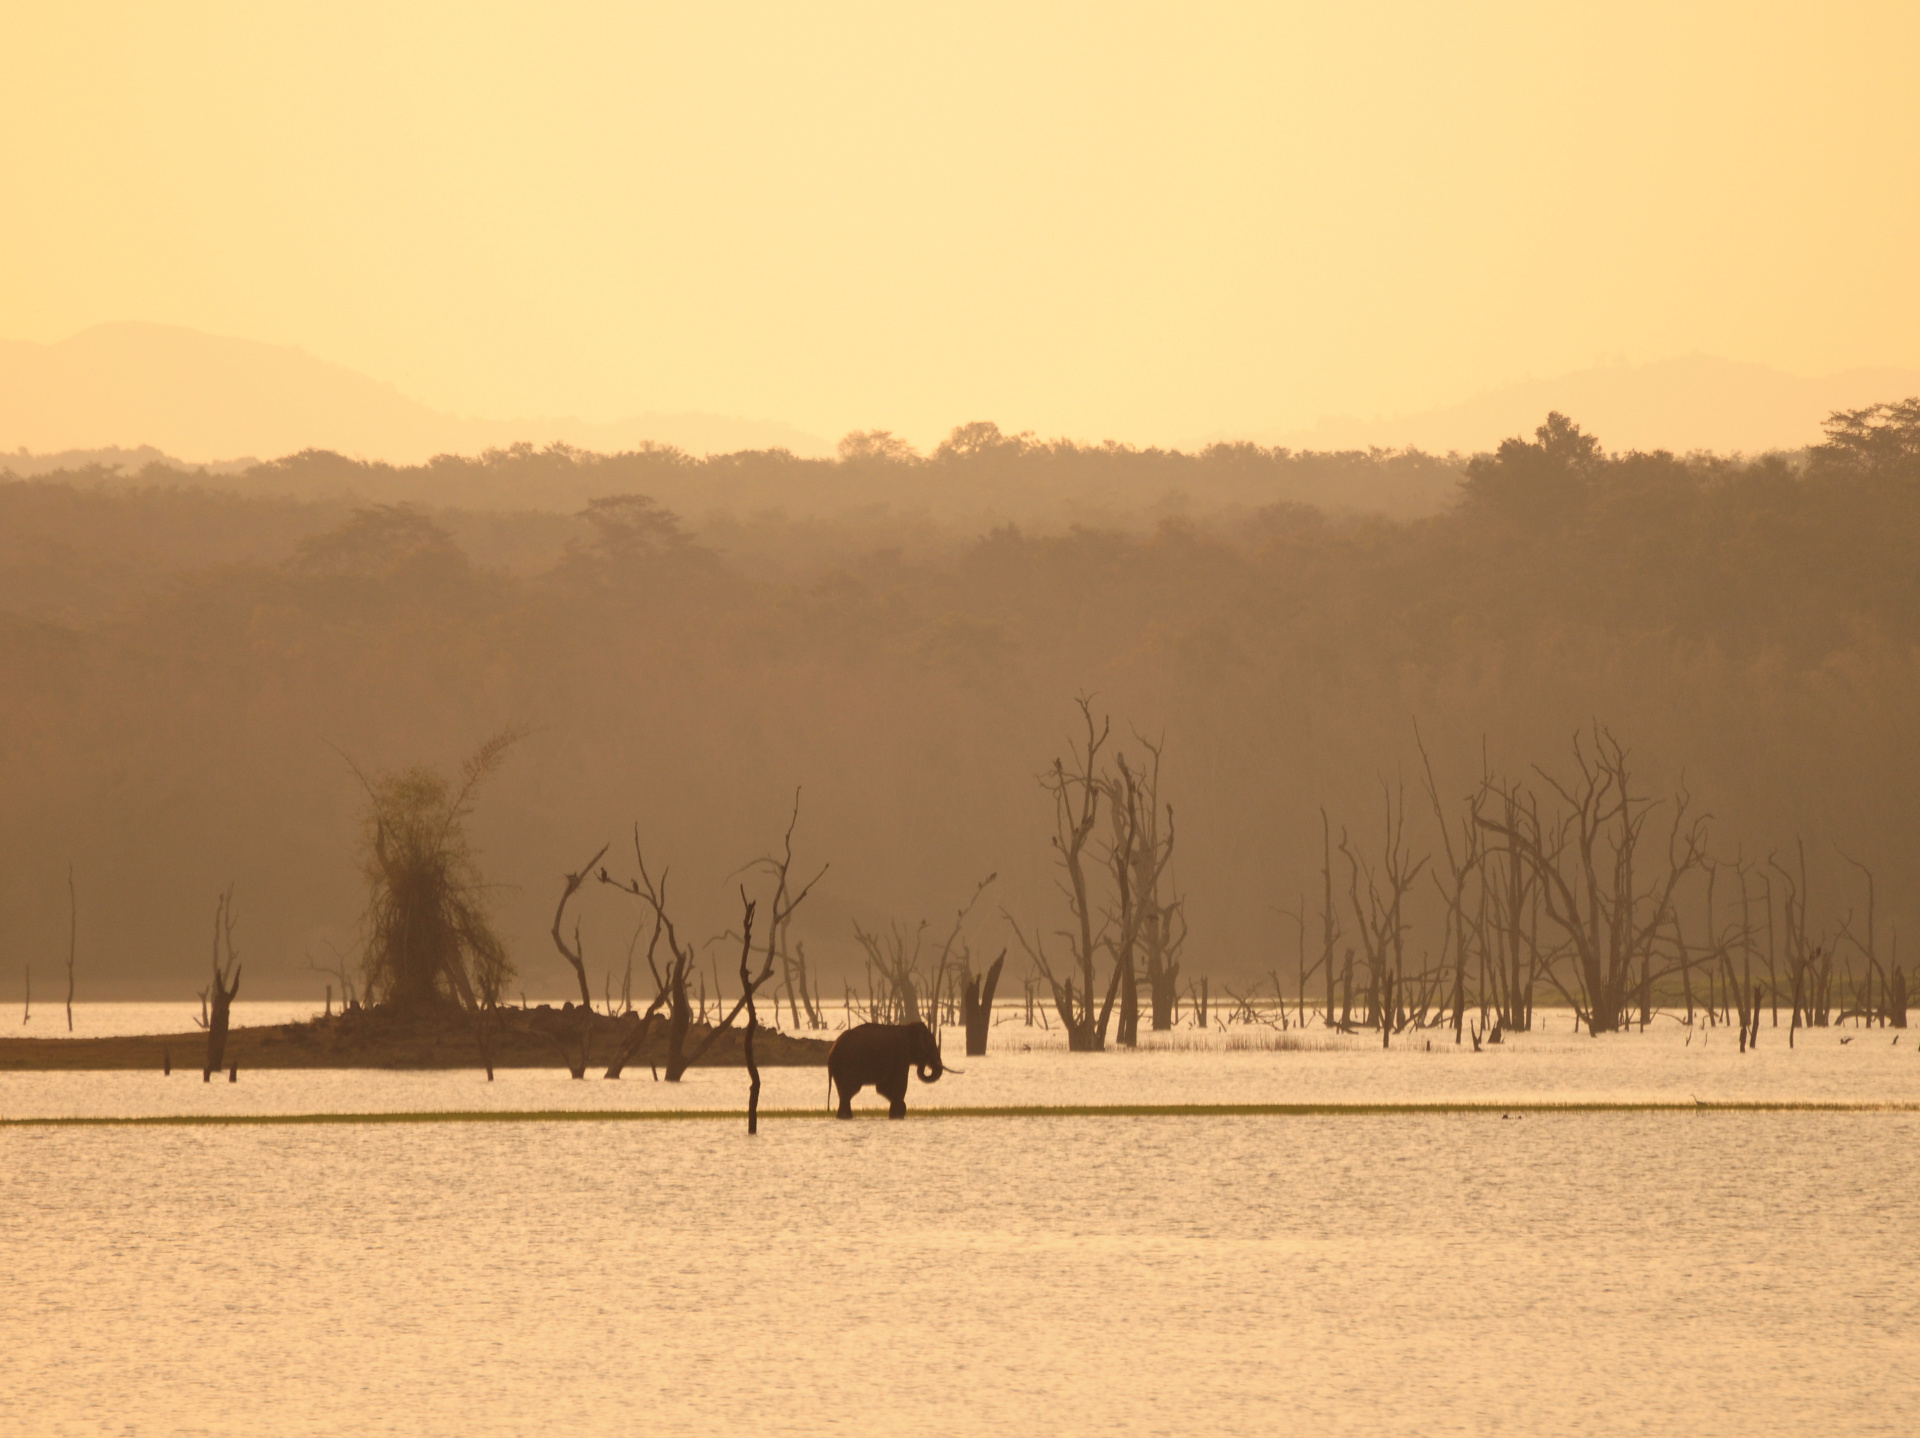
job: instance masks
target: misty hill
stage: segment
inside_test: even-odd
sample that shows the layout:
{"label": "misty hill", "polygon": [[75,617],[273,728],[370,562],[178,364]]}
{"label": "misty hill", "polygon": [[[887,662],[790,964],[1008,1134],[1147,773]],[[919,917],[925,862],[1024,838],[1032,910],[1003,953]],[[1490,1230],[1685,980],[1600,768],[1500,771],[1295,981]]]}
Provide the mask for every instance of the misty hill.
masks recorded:
{"label": "misty hill", "polygon": [[1489,451],[1506,436],[1527,431],[1549,410],[1580,416],[1585,427],[1606,437],[1611,448],[1758,454],[1771,450],[1795,451],[1817,442],[1829,413],[1863,407],[1888,396],[1920,392],[1920,370],[1858,369],[1819,378],[1803,378],[1765,367],[1700,354],[1655,363],[1599,367],[1503,387],[1448,407],[1392,419],[1327,418],[1307,431],[1270,435],[1269,440],[1306,448],[1418,447],[1436,453]]}
{"label": "misty hill", "polygon": [[829,444],[790,426],[695,414],[642,414],[615,424],[595,424],[571,418],[475,419],[438,412],[386,384],[314,358],[298,348],[218,336],[173,326],[125,322],[100,325],[52,345],[0,340],[0,450],[48,451],[149,446],[196,461],[219,461],[321,448],[401,462],[422,461],[438,453],[472,451],[531,438],[605,448],[632,447],[649,441],[697,453],[780,446],[802,453],[825,453]]}

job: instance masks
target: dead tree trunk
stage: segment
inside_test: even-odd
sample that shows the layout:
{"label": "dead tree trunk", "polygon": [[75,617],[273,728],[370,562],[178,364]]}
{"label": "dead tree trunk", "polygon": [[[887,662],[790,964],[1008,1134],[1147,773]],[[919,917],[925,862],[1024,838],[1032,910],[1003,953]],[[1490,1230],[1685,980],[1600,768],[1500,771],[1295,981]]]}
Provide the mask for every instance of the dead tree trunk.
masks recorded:
{"label": "dead tree trunk", "polygon": [[230,1007],[240,984],[240,964],[233,943],[232,887],[218,899],[214,924],[211,996],[211,1006],[208,1022],[208,1047],[202,1082],[210,1082],[211,1074],[223,1068],[230,1021]]}
{"label": "dead tree trunk", "polygon": [[588,1011],[592,1009],[591,995],[580,937],[579,922],[575,921],[572,946],[567,943],[562,928],[565,908],[573,896],[589,876],[593,873],[610,845],[604,845],[578,872],[567,875],[562,895],[557,906],[550,933],[557,948],[575,972],[582,997],[580,1002]]}
{"label": "dead tree trunk", "polygon": [[754,1056],[754,1039],[757,1028],[757,1012],[754,999],[756,989],[772,974],[774,942],[770,938],[767,965],[758,976],[750,971],[750,961],[755,903],[747,899],[743,888],[742,893],[743,907],[742,946],[739,971],[747,1017],[743,1038],[744,1063],[750,1077],[747,1125],[749,1137],[757,1134],[758,1103],[762,1085],[760,1073]]}
{"label": "dead tree trunk", "polygon": [[475,1011],[473,1017],[477,1049],[488,1082],[494,1082],[494,1031],[497,1025],[497,1012],[491,1008],[482,1008]]}
{"label": "dead tree trunk", "polygon": [[569,1035],[565,1030],[567,1012],[564,1008],[559,1032],[543,1032],[543,1036],[560,1054],[572,1079],[584,1080],[587,1067],[591,1064],[593,1010],[585,1004],[571,1008],[571,1016],[578,1025],[578,1033]]}
{"label": "dead tree trunk", "polygon": [[72,1008],[75,989],[75,965],[77,950],[77,896],[75,885],[73,867],[70,861],[69,868],[70,919],[70,936],[69,955],[66,963],[68,982],[66,1005],[67,1032],[73,1032],[73,1021]]}
{"label": "dead tree trunk", "polygon": [[1102,793],[1098,755],[1111,733],[1109,720],[1095,727],[1088,698],[1078,699],[1085,729],[1084,740],[1069,748],[1076,763],[1070,767],[1060,758],[1039,781],[1054,800],[1056,829],[1051,841],[1062,869],[1073,927],[1066,935],[1071,951],[1066,978],[1056,976],[1045,951],[1042,929],[1036,928],[1031,944],[1011,915],[1007,915],[1016,937],[1049,987],[1067,1035],[1070,1052],[1103,1051],[1119,970],[1116,964],[1105,1005],[1095,1014],[1095,953],[1101,943],[1093,929],[1093,903],[1087,871],[1087,848],[1097,824]]}
{"label": "dead tree trunk", "polygon": [[1139,1018],[1138,990],[1135,958],[1143,909],[1136,886],[1135,855],[1141,839],[1139,786],[1123,754],[1118,756],[1119,774],[1105,781],[1113,837],[1107,854],[1114,881],[1117,908],[1109,915],[1115,931],[1109,945],[1117,979],[1120,1012],[1117,1042],[1122,1048],[1136,1048]]}
{"label": "dead tree trunk", "polygon": [[1330,821],[1324,806],[1321,810],[1323,825],[1323,903],[1321,912],[1323,933],[1321,965],[1325,969],[1326,987],[1326,1027],[1335,1027],[1334,1009],[1335,1003],[1335,975],[1334,954],[1338,933],[1331,874]]}
{"label": "dead tree trunk", "polygon": [[1003,949],[987,970],[984,978],[969,972],[962,990],[962,1020],[965,1032],[965,1051],[968,1056],[985,1055],[991,1026],[994,995],[1007,952]]}
{"label": "dead tree trunk", "polygon": [[1172,881],[1171,863],[1177,835],[1172,804],[1162,806],[1158,793],[1163,745],[1140,740],[1150,760],[1137,777],[1134,861],[1131,894],[1138,913],[1136,946],[1143,960],[1148,989],[1151,1028],[1155,1031],[1171,1031],[1178,1000],[1181,952],[1186,936],[1185,901]]}
{"label": "dead tree trunk", "polygon": [[[1456,1046],[1462,1042],[1468,961],[1468,928],[1466,914],[1466,899],[1469,880],[1479,871],[1483,831],[1477,821],[1477,810],[1471,807],[1462,827],[1462,849],[1456,854],[1431,763],[1416,725],[1415,734],[1421,753],[1429,796],[1442,836],[1449,877],[1443,882],[1437,871],[1433,877],[1447,905],[1446,947],[1443,951],[1443,970],[1446,953],[1452,953],[1452,1027]],[[1476,806],[1480,796],[1469,802]]]}
{"label": "dead tree trunk", "polygon": [[[1405,899],[1428,861],[1424,856],[1415,862],[1405,847],[1404,792],[1386,789],[1386,829],[1383,865],[1378,873],[1355,852],[1344,830],[1341,849],[1350,867],[1349,899],[1366,953],[1368,994],[1374,1008],[1369,1018],[1383,1027],[1383,1041],[1399,1020],[1394,999],[1396,980],[1404,974],[1404,936],[1409,926],[1405,916]],[[1366,882],[1366,900],[1363,906],[1360,890],[1362,876]]]}

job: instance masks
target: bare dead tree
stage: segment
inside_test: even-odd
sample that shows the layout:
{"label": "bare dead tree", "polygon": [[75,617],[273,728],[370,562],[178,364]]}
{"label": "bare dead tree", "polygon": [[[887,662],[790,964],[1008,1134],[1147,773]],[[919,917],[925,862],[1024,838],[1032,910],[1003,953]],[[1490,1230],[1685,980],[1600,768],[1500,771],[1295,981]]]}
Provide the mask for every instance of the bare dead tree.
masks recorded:
{"label": "bare dead tree", "polygon": [[[612,878],[604,868],[597,871],[600,881],[640,899],[656,919],[656,932],[646,957],[656,985],[656,998],[623,1049],[625,1063],[649,1037],[653,1016],[663,1004],[667,1011],[665,1080],[677,1083],[711,1048],[720,1035],[730,1029],[747,1006],[752,995],[746,991],[727,1014],[711,1026],[690,1052],[687,1047],[692,1023],[692,1005],[688,992],[689,976],[695,973],[696,953],[693,946],[680,940],[669,910],[665,869],[656,883],[645,865],[637,823],[634,838],[637,877],[623,882]],[[775,891],[766,931],[764,972],[755,980],[754,989],[761,987],[774,971],[780,941],[795,912],[827,870],[825,865],[802,887],[792,886],[792,837],[798,814],[798,794],[781,854],[756,860],[746,868],[765,868],[774,878]],[[667,950],[663,968],[655,959],[656,949],[663,940]]]}
{"label": "bare dead tree", "polygon": [[757,976],[751,972],[750,965],[755,902],[747,898],[743,887],[740,895],[743,903],[742,942],[739,970],[747,1019],[743,1034],[743,1054],[750,1081],[747,1126],[749,1137],[757,1134],[758,1103],[762,1086],[760,1073],[754,1056],[754,1039],[758,1024],[754,998],[757,988],[773,973],[773,954],[776,944],[769,940],[767,964]]}
{"label": "bare dead tree", "polygon": [[1771,856],[1768,863],[1785,888],[1782,903],[1782,924],[1785,955],[1793,1009],[1789,1030],[1789,1046],[1793,1048],[1795,1031],[1800,1027],[1826,1027],[1830,1026],[1834,956],[1832,944],[1814,941],[1809,933],[1808,918],[1810,891],[1807,875],[1804,841],[1796,840],[1798,878]]}
{"label": "bare dead tree", "polygon": [[1326,1027],[1335,1027],[1335,970],[1334,955],[1337,939],[1341,937],[1334,898],[1331,859],[1330,819],[1324,806],[1321,811],[1323,825],[1323,886],[1321,911],[1322,927],[1322,952],[1320,963],[1326,978]]}
{"label": "bare dead tree", "polygon": [[[656,960],[657,951],[665,930],[664,915],[655,912],[653,930],[646,954],[646,962],[655,982],[655,996],[643,1014],[637,1015],[627,1008],[628,1032],[617,1046],[604,1076],[609,1080],[620,1080],[627,1064],[633,1061],[650,1041],[662,1007],[671,1003],[673,997],[672,964],[664,981]],[[678,987],[683,1003],[685,996],[684,973]],[[658,1081],[658,1069],[655,1065],[653,1075]],[[665,878],[663,873],[662,880],[663,899]],[[601,879],[607,880],[603,869]]]}
{"label": "bare dead tree", "polygon": [[[558,950],[574,971],[582,999],[575,1013],[576,1035],[543,1031],[543,1036],[559,1050],[574,1080],[583,1080],[591,1059],[594,1012],[579,920],[576,916],[570,944],[563,927],[567,906],[589,877],[594,874],[610,845],[605,844],[577,871],[565,875],[563,888],[549,932]],[[476,1030],[491,1078],[488,1015],[498,994],[476,993],[473,1006],[476,1014]]]}
{"label": "bare dead tree", "polygon": [[[984,1053],[994,993],[1003,965],[1004,953],[991,965],[982,987],[982,977],[973,971],[970,949],[963,940],[965,922],[987,888],[997,880],[997,873],[990,873],[978,883],[966,902],[957,909],[955,919],[932,965],[928,980],[932,996],[924,1017],[937,1032],[942,1016],[937,1012],[945,995],[957,996],[961,1022],[967,1035],[967,1054]],[[856,922],[856,939],[891,986],[895,1007],[906,1016],[895,1021],[912,1023],[918,1005],[915,978],[920,936],[916,931],[912,956],[907,953],[903,933],[896,924],[884,951],[881,937],[864,932]],[[976,1036],[981,1047],[973,1048]]]}
{"label": "bare dead tree", "polygon": [[[1550,958],[1539,938],[1539,890],[1531,867],[1511,841],[1483,847],[1479,891],[1475,915],[1477,946],[1481,956],[1482,1027],[1488,1027],[1487,998],[1491,996],[1493,1009],[1490,1036],[1497,1042],[1504,1031],[1529,1031],[1532,1025],[1535,989]],[[1482,783],[1470,802],[1470,814],[1476,828],[1495,838],[1538,823],[1533,799],[1516,785],[1497,785],[1483,765]],[[1498,819],[1488,820],[1485,810],[1497,806]]]}
{"label": "bare dead tree", "polygon": [[[657,884],[646,867],[636,823],[634,837],[637,876],[624,882],[612,879],[604,868],[598,869],[598,880],[642,900],[656,919],[655,937],[646,957],[659,994],[642,1023],[642,1037],[659,1005],[666,1006],[667,1082],[678,1082],[689,1065],[684,1046],[692,1023],[692,1006],[687,983],[695,961],[695,949],[680,940],[668,908],[668,871],[663,869]],[[663,939],[667,949],[663,969],[655,960],[655,950]]]}
{"label": "bare dead tree", "polygon": [[207,1025],[208,1047],[202,1082],[210,1082],[211,1074],[224,1066],[231,1005],[239,987],[241,966],[233,940],[235,918],[232,902],[233,889],[229,887],[218,899],[213,929],[211,1004]]}
{"label": "bare dead tree", "polygon": [[[827,1027],[826,1021],[817,1001],[817,977],[811,977],[803,943],[796,941],[790,946],[783,942],[780,947],[781,963],[781,984],[784,989],[794,1029],[818,1030]],[[774,1002],[776,1018],[779,1006],[779,995],[776,991]]]}
{"label": "bare dead tree", "polygon": [[[1389,1043],[1391,1034],[1406,1026],[1403,983],[1406,978],[1404,940],[1411,926],[1405,914],[1405,901],[1429,858],[1414,859],[1406,847],[1404,789],[1397,791],[1383,784],[1386,823],[1382,865],[1377,870],[1358,854],[1344,830],[1340,848],[1349,865],[1349,900],[1366,958],[1370,1022],[1381,1029],[1383,1048]],[[1364,878],[1366,897],[1361,899],[1361,882]]]}
{"label": "bare dead tree", "polygon": [[73,865],[70,860],[69,867],[70,922],[70,936],[69,953],[66,964],[68,983],[66,1002],[66,1017],[69,1034],[73,1031],[72,1007],[75,989],[75,965],[77,953],[77,893],[75,886]]}
{"label": "bare dead tree", "polygon": [[778,936],[784,933],[794,914],[828,870],[826,863],[799,889],[792,888],[792,837],[799,811],[799,794],[796,790],[795,804],[780,856],[764,856],[754,865],[772,873],[775,886],[762,970],[722,1020],[713,1026],[685,1062],[683,1069],[698,1063],[722,1033],[731,1028],[741,1013],[750,1006],[754,991],[766,983],[775,970]]}
{"label": "bare dead tree", "polygon": [[910,934],[896,920],[884,934],[868,932],[856,919],[853,923],[856,940],[865,952],[872,972],[877,973],[887,988],[881,1021],[902,1024],[928,1022],[930,1028],[938,1021],[931,1001],[923,1008],[920,998],[920,987],[927,977],[920,973],[920,961],[927,921],[923,920]]}
{"label": "bare dead tree", "polygon": [[[936,994],[943,994],[963,983],[971,974],[970,951],[963,940],[965,922],[982,895],[997,879],[997,872],[989,874],[978,883],[966,902],[956,912],[956,916],[933,967],[932,983]],[[954,982],[948,982],[950,973]]]}
{"label": "bare dead tree", "polygon": [[1170,1031],[1179,994],[1180,956],[1188,933],[1184,899],[1171,879],[1176,832],[1172,803],[1161,804],[1159,789],[1164,743],[1139,739],[1147,758],[1129,791],[1135,813],[1131,826],[1134,870],[1130,884],[1137,948],[1144,963],[1153,1031]]}
{"label": "bare dead tree", "polygon": [[[807,1027],[817,1029],[826,1027],[825,1019],[808,987],[808,971],[803,946],[790,943],[790,927],[795,909],[829,868],[825,863],[796,896],[788,890],[793,860],[792,841],[799,814],[801,791],[796,787],[793,806],[779,855],[769,854],[755,860],[745,868],[769,874],[776,884],[772,905],[772,922],[768,929],[769,954],[777,957],[797,1028],[801,1025],[799,1005],[793,1004],[796,996],[805,1007]],[[779,998],[775,997],[775,1018],[777,1023]]]}
{"label": "bare dead tree", "polygon": [[572,944],[568,943],[563,930],[564,915],[567,906],[582,885],[596,870],[610,845],[605,844],[577,871],[566,875],[562,894],[557,905],[550,932],[556,947],[575,973],[581,995],[581,1006],[590,1012],[593,1008],[578,918],[574,924]]}
{"label": "bare dead tree", "polygon": [[1558,933],[1573,966],[1571,989],[1551,961],[1541,967],[1594,1035],[1620,1029],[1637,986],[1659,978],[1658,948],[1662,935],[1679,929],[1674,896],[1683,879],[1704,866],[1706,817],[1688,818],[1689,798],[1683,789],[1675,798],[1665,858],[1648,864],[1652,879],[1643,884],[1638,865],[1645,826],[1657,805],[1632,792],[1627,752],[1606,729],[1595,727],[1590,748],[1578,735],[1573,742],[1575,777],[1565,783],[1535,768],[1566,807],[1556,820],[1543,821],[1533,796],[1521,796],[1498,817],[1481,816],[1477,822],[1503,839],[1508,851],[1527,867],[1540,890],[1543,911]]}
{"label": "bare dead tree", "polygon": [[[1888,1000],[1892,982],[1879,958],[1876,930],[1876,888],[1872,869],[1836,847],[1842,859],[1862,874],[1866,884],[1865,939],[1854,932],[1852,913],[1840,922],[1838,940],[1850,944],[1866,963],[1865,994],[1856,989],[1850,996],[1853,1002],[1841,1013],[1841,1022],[1851,1016],[1860,1018],[1869,1026],[1886,1021],[1890,1015]],[[1881,1001],[1877,1007],[1873,1001],[1877,979]]]}
{"label": "bare dead tree", "polygon": [[1123,753],[1116,755],[1116,772],[1099,781],[1106,794],[1108,814],[1112,832],[1104,860],[1113,880],[1114,904],[1106,913],[1107,944],[1118,988],[1119,1014],[1117,1041],[1124,1049],[1137,1046],[1139,1016],[1136,959],[1142,917],[1140,897],[1136,889],[1136,862],[1141,841],[1140,786]]}
{"label": "bare dead tree", "polygon": [[1421,755],[1428,794],[1443,841],[1443,852],[1448,868],[1444,878],[1437,872],[1432,876],[1446,906],[1446,922],[1442,958],[1442,970],[1448,969],[1451,955],[1453,1030],[1456,1046],[1462,1042],[1466,996],[1466,977],[1469,965],[1469,926],[1465,909],[1469,883],[1480,871],[1484,831],[1475,823],[1471,809],[1462,822],[1461,845],[1456,851],[1429,754],[1415,724],[1415,736]]}
{"label": "bare dead tree", "polygon": [[323,965],[316,962],[310,952],[305,953],[305,967],[309,970],[334,979],[339,983],[342,1000],[342,1012],[358,1006],[359,1001],[348,962],[329,941],[328,946],[333,953],[335,962],[331,965]]}
{"label": "bare dead tree", "polygon": [[1069,951],[1064,977],[1056,973],[1047,953],[1042,931],[1036,926],[1031,941],[1011,915],[1003,912],[1027,956],[1047,983],[1073,1052],[1103,1051],[1122,969],[1115,964],[1103,1000],[1096,1014],[1094,997],[1096,952],[1104,943],[1104,935],[1096,935],[1088,869],[1088,849],[1098,822],[1103,789],[1098,758],[1110,735],[1110,722],[1104,718],[1097,726],[1091,716],[1091,699],[1083,695],[1077,701],[1083,719],[1084,737],[1070,744],[1068,759],[1057,759],[1039,781],[1055,802],[1055,834],[1050,838],[1062,876],[1057,882],[1068,903],[1071,926],[1056,935],[1067,940]]}

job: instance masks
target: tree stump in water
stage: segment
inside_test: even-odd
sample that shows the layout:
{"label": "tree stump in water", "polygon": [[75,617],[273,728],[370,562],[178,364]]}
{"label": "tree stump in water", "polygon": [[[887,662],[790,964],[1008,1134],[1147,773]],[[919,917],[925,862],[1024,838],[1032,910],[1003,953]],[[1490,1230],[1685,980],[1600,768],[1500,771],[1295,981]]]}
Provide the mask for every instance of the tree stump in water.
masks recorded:
{"label": "tree stump in water", "polygon": [[965,1051],[968,1056],[985,1055],[991,1022],[993,997],[1003,966],[1006,952],[1004,948],[983,977],[970,975],[961,993],[962,1017],[965,1033]]}
{"label": "tree stump in water", "polygon": [[[230,1021],[230,1007],[239,987],[240,967],[232,939],[233,916],[230,890],[219,899],[216,911],[210,1013],[208,1023],[208,1048],[202,1082],[210,1082],[211,1074],[224,1066],[225,1050]],[[230,1081],[237,1081],[237,1066],[230,1076]],[[225,952],[224,963],[222,955],[223,941]]]}

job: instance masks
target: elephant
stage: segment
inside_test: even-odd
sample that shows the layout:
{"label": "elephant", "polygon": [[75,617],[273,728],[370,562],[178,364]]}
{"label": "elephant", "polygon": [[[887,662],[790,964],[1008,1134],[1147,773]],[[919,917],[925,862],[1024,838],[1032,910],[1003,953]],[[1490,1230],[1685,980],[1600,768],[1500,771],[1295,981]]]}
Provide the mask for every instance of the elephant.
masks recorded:
{"label": "elephant", "polygon": [[889,1119],[905,1118],[908,1067],[913,1067],[924,1084],[938,1081],[944,1072],[961,1072],[944,1068],[938,1042],[926,1023],[916,1022],[903,1025],[868,1023],[849,1028],[837,1037],[828,1054],[829,1103],[836,1088],[839,1094],[838,1118],[852,1119],[851,1101],[860,1088],[870,1085],[890,1102]]}

